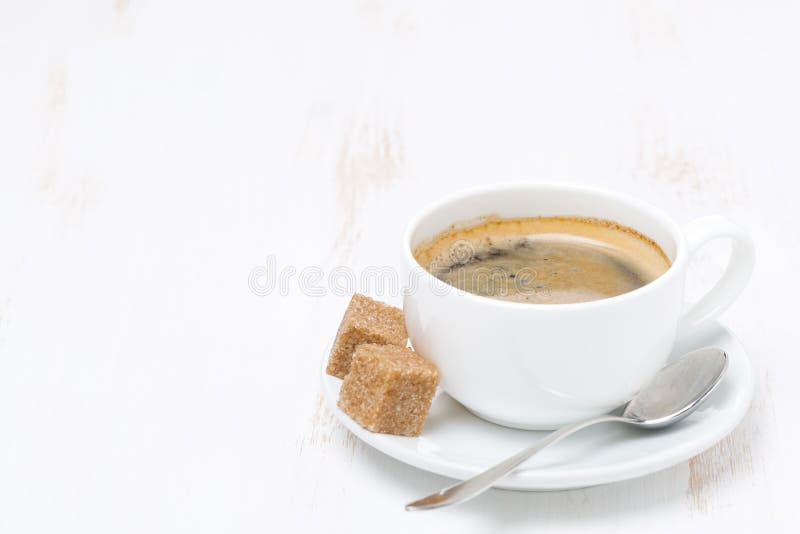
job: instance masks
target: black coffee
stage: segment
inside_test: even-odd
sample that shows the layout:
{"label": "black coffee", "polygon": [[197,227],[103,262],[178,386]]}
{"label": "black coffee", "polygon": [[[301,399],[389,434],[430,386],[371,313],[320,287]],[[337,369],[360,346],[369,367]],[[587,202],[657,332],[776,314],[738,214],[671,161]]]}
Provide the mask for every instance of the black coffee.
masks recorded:
{"label": "black coffee", "polygon": [[415,259],[427,270],[450,285],[476,294],[505,300],[535,303],[575,303],[602,299],[632,291],[654,280],[669,268],[670,262],[656,243],[633,229],[606,220],[568,217],[539,217],[532,218],[488,220],[467,228],[449,230],[414,250]]}

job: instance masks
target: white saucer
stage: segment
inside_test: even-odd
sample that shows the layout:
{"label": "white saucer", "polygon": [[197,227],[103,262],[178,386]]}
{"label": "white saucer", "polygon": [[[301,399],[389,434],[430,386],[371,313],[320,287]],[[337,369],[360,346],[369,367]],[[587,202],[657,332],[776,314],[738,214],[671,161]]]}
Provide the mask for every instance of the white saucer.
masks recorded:
{"label": "white saucer", "polygon": [[[618,424],[602,424],[582,431],[536,456],[511,475],[496,484],[499,488],[540,491],[579,488],[625,480],[656,472],[684,461],[712,446],[735,428],[747,411],[754,390],[750,364],[742,346],[725,327],[716,324],[700,334],[678,342],[673,357],[703,346],[717,346],[726,351],[730,360],[726,375],[719,387],[696,412],[684,421],[662,430],[642,430]],[[482,471],[546,435],[546,432],[510,429],[479,419],[443,392],[437,393],[421,437],[413,438],[373,433],[363,429],[336,406],[342,380],[325,374],[326,350],[322,367],[322,387],[328,406],[348,429],[367,444],[396,459],[421,469],[456,479],[465,479]]]}

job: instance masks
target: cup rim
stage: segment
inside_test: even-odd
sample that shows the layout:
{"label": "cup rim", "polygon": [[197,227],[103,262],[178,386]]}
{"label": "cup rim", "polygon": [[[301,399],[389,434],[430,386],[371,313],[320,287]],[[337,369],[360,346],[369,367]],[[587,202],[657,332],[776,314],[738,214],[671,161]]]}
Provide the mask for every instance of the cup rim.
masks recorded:
{"label": "cup rim", "polygon": [[[403,254],[406,262],[423,273],[430,283],[439,289],[447,290],[460,297],[479,304],[494,305],[502,308],[548,310],[581,310],[623,303],[637,298],[658,289],[680,274],[686,261],[687,247],[683,233],[677,223],[666,212],[655,206],[630,195],[598,187],[569,183],[544,182],[507,182],[464,189],[427,205],[408,222],[403,237]],[[448,204],[467,198],[500,191],[555,189],[567,192],[586,193],[628,204],[648,213],[651,217],[668,230],[676,244],[675,257],[670,266],[661,276],[639,288],[616,296],[591,301],[572,303],[535,303],[508,301],[472,293],[453,286],[437,278],[419,264],[414,257],[411,242],[412,235],[422,220]]]}

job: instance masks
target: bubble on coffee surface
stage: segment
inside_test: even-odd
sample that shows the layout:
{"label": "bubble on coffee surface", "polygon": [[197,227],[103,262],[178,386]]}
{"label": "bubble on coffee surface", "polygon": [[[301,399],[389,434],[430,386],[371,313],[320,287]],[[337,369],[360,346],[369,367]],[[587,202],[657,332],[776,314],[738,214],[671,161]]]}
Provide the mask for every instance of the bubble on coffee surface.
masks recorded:
{"label": "bubble on coffee surface", "polygon": [[439,279],[453,286],[478,295],[519,302],[542,303],[570,303],[590,301],[616,296],[639,288],[655,279],[669,267],[669,261],[659,247],[648,238],[631,229],[607,221],[560,217],[493,221],[465,229],[444,234],[428,245],[415,251],[418,261]]}

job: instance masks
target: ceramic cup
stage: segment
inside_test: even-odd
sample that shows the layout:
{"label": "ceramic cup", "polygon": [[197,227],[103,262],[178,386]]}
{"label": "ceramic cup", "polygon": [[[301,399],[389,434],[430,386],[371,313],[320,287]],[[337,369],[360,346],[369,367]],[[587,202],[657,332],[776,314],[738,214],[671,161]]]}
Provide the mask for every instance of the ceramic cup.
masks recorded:
{"label": "ceramic cup", "polygon": [[[666,362],[677,336],[701,327],[729,306],[744,288],[754,265],[753,242],[743,230],[721,216],[703,217],[681,226],[657,208],[629,196],[589,187],[555,184],[512,184],[467,191],[432,205],[410,223],[403,241],[403,261],[408,283],[404,297],[406,324],[414,349],[437,365],[441,373],[441,388],[475,414],[500,425],[530,429],[549,429],[608,412],[632,397]],[[511,302],[480,296],[454,288],[423,270],[412,256],[415,247],[455,224],[467,224],[487,215],[503,217],[580,216],[607,219],[635,229],[655,240],[673,263],[658,279],[636,290],[607,299],[571,304],[535,304]],[[687,307],[683,299],[688,260],[702,244],[721,237],[732,241],[731,257],[723,276],[702,298]]]}

